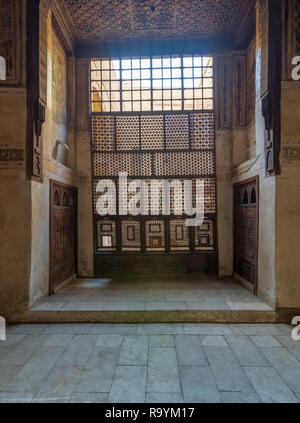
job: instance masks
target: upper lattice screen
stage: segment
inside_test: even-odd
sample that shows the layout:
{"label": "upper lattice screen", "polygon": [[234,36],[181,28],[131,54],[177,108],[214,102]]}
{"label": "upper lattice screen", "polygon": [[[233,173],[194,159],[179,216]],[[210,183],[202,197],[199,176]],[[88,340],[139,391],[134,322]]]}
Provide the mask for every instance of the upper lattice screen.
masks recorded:
{"label": "upper lattice screen", "polygon": [[91,64],[91,96],[93,112],[133,112],[191,110],[212,110],[214,106],[213,101],[213,60],[212,56],[194,55],[188,56],[165,56],[105,59],[92,59]]}

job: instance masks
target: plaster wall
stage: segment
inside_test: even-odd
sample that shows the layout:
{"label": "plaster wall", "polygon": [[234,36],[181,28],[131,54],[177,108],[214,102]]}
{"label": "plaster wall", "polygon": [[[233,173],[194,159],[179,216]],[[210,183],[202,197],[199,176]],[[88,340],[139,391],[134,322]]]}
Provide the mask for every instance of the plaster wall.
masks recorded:
{"label": "plaster wall", "polygon": [[300,240],[300,142],[300,81],[286,81],[282,83],[282,108],[281,119],[282,123],[281,144],[281,155],[280,159],[281,171],[281,175],[277,177],[276,192],[276,272],[277,294],[277,306],[280,308],[296,308],[300,309],[300,254],[299,250]]}

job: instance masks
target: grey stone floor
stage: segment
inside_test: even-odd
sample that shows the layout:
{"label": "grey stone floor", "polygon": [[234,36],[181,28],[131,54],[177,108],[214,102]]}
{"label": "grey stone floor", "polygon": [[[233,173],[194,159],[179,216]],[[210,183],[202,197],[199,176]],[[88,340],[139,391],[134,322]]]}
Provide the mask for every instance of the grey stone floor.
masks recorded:
{"label": "grey stone floor", "polygon": [[199,402],[300,402],[300,341],[291,340],[291,326],[281,324],[87,324],[22,325],[7,327],[7,341],[0,341],[0,402],[103,402],[107,403],[130,402]]}
{"label": "grey stone floor", "polygon": [[143,278],[133,277],[129,279],[112,278],[108,279],[77,280],[63,288],[54,296],[46,298],[33,306],[32,311],[78,311],[127,310],[266,310],[270,311],[272,308],[231,278],[221,279],[215,279],[207,277],[201,277],[191,274],[183,277]]}

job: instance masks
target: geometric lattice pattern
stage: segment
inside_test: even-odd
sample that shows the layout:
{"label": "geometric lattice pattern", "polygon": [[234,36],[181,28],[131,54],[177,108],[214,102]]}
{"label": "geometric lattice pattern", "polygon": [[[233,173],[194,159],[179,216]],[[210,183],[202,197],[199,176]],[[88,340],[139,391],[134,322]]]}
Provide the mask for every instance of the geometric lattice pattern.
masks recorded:
{"label": "geometric lattice pattern", "polygon": [[[157,112],[122,114],[92,113],[92,147],[94,211],[96,226],[97,252],[117,253],[210,251],[215,249],[216,232],[215,146],[214,111]],[[137,180],[142,180],[143,191],[147,193],[145,206],[148,210],[145,216],[118,215],[106,220],[98,216],[96,206],[101,194],[96,192],[98,182],[107,178],[115,180],[117,197],[119,193],[118,177],[120,172],[126,172],[128,176],[127,184],[127,205],[135,197],[136,187],[131,194],[128,185]],[[202,180],[204,184],[204,207],[205,221],[200,227],[187,227],[184,200],[185,180],[192,181],[192,207],[196,207],[197,193],[197,181]],[[164,181],[173,185],[166,191]],[[126,204],[119,204],[123,211]]]}

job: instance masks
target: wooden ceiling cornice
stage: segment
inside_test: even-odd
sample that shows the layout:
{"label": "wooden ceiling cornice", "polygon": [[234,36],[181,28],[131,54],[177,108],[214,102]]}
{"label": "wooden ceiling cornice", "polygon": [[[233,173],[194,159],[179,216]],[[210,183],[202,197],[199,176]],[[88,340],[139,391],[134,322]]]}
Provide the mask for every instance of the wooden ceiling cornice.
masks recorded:
{"label": "wooden ceiling cornice", "polygon": [[[231,40],[233,46],[235,35],[241,27],[241,21],[250,8],[254,6],[254,0],[100,0],[62,0],[76,30],[77,43],[101,43],[118,42],[134,40],[169,40],[186,39]],[[250,31],[244,27],[244,32]]]}

